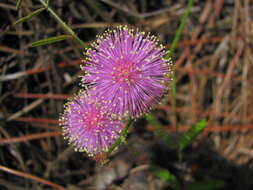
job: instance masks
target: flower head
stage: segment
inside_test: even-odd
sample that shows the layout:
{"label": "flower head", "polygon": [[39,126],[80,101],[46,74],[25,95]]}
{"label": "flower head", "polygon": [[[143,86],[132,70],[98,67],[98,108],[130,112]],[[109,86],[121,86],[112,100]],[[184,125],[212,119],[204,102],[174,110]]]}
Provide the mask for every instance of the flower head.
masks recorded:
{"label": "flower head", "polygon": [[97,98],[86,94],[83,92],[71,100],[66,104],[64,112],[60,118],[60,123],[63,127],[64,136],[68,139],[70,143],[74,144],[77,150],[82,151],[86,151],[90,157],[107,151],[115,141],[120,135],[121,130],[123,126],[123,122],[119,120],[116,120],[107,115],[105,110],[99,105]]}
{"label": "flower head", "polygon": [[115,115],[131,117],[133,118],[137,117],[151,109],[154,105],[160,101],[163,95],[167,92],[169,82],[171,79],[171,61],[164,59],[165,53],[164,47],[158,44],[157,40],[154,36],[130,29],[125,26],[121,26],[111,31],[107,31],[102,35],[93,43],[91,48],[87,50],[87,55],[84,64],[81,68],[86,72],[86,75],[82,77],[82,83],[90,85],[95,95],[101,99],[103,103],[108,105],[110,112]]}

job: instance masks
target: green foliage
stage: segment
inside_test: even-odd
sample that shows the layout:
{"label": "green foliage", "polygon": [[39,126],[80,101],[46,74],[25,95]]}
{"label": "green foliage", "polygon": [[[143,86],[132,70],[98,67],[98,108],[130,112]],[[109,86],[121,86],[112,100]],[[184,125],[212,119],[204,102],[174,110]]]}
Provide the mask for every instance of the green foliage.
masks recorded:
{"label": "green foliage", "polygon": [[[165,59],[170,59],[171,57],[174,53],[177,46],[178,41],[179,41],[184,28],[187,22],[188,16],[189,18],[190,11],[193,5],[194,1],[195,0],[188,0],[188,2],[186,10],[184,12],[183,16],[181,18],[179,27],[178,27],[170,49],[171,50],[167,52],[169,53],[166,53]],[[173,108],[176,108],[176,96],[177,92],[176,87],[176,79],[175,70],[175,66],[172,67],[173,71],[172,78],[173,79],[171,83],[172,93],[172,104]]]}
{"label": "green foliage", "polygon": [[80,45],[84,48],[88,47],[87,46],[84,42],[85,41],[82,41],[72,29],[61,19],[51,7],[49,7],[49,3],[50,3],[49,1],[45,2],[44,0],[38,0],[47,10],[54,18],[74,39],[79,42]]}
{"label": "green foliage", "polygon": [[174,52],[177,46],[178,41],[179,41],[183,30],[187,22],[187,20],[189,16],[191,8],[193,4],[194,0],[188,0],[188,2],[186,10],[185,10],[183,15],[181,19],[179,27],[178,27],[174,38],[171,46],[170,50],[166,56],[166,59],[170,59],[171,55],[173,55]]}
{"label": "green foliage", "polygon": [[[198,135],[202,133],[207,124],[206,120],[204,119],[201,120],[190,128],[188,131],[181,135],[178,142],[175,142],[171,143],[171,141],[166,131],[162,128],[161,124],[157,121],[155,117],[150,114],[147,114],[146,116],[147,122],[156,128],[155,133],[162,138],[162,140],[166,142],[168,144],[176,144],[178,148],[178,152],[179,160],[182,160],[182,152],[184,148],[188,145],[194,140],[196,139]],[[173,148],[172,146],[171,148]]]}
{"label": "green foliage", "polygon": [[71,35],[60,35],[58,36],[49,38],[37,41],[32,43],[30,46],[33,47],[44,45],[50,44],[64,40],[65,40],[72,37]]}
{"label": "green foliage", "polygon": [[161,179],[162,180],[169,183],[169,184],[172,188],[177,190],[180,189],[181,185],[177,179],[171,172],[164,168],[156,167],[152,168],[152,169],[155,175]]}
{"label": "green foliage", "polygon": [[188,186],[187,186],[186,190],[214,190],[219,189],[225,187],[225,182],[223,180],[209,179],[211,180],[207,180],[193,183]]}
{"label": "green foliage", "polygon": [[179,151],[181,151],[189,144],[195,139],[196,139],[199,134],[201,134],[201,133],[204,129],[206,127],[207,123],[205,119],[203,119],[201,120],[192,127],[186,132],[183,134],[179,140],[179,148],[178,146]]}
{"label": "green foliage", "polygon": [[22,0],[17,0],[16,5],[16,10],[20,10],[19,9],[21,5]]}
{"label": "green foliage", "polygon": [[[44,7],[33,12],[29,15],[22,18],[21,18],[12,24],[15,25],[19,23],[24,22],[28,20],[42,12],[42,11],[47,10],[54,18],[75,40],[79,42],[80,45],[84,48],[88,47],[87,46],[76,34],[65,22],[61,19],[51,7],[49,7],[50,0],[44,1],[46,0],[38,0]],[[69,36],[67,35],[63,35],[59,37],[54,37],[49,40],[42,40],[32,43],[31,46],[34,47],[36,46],[48,44],[47,42],[52,43],[60,41],[66,39],[65,37]],[[18,10],[20,6],[22,0],[17,0],[16,9]]]}
{"label": "green foliage", "polygon": [[171,138],[167,132],[161,125],[153,115],[149,114],[148,115],[147,113],[146,118],[149,124],[151,124],[155,129],[155,134],[159,136],[171,149],[176,149],[177,147],[177,142],[173,141],[175,140]]}
{"label": "green foliage", "polygon": [[[207,123],[205,119],[203,119],[201,120],[188,130],[188,131],[181,135],[178,142],[174,142],[174,144],[178,144],[178,151],[180,152],[184,151],[182,150],[195,139],[196,139],[199,134],[203,131],[206,126]],[[148,122],[148,123],[155,127],[156,131],[154,132],[161,137],[164,141],[169,142],[170,142],[169,137],[166,131],[164,130],[159,122],[153,115],[147,113],[146,118]]]}
{"label": "green foliage", "polygon": [[198,137],[198,135],[202,133],[207,124],[206,120],[204,119],[202,119],[192,127],[180,137],[178,144],[178,154],[179,160],[182,160],[182,152],[184,148],[188,145],[194,140]]}
{"label": "green foliage", "polygon": [[13,25],[14,25],[27,21],[40,13],[46,9],[47,8],[41,8],[39,9],[38,9],[27,16],[21,18],[14,22]]}
{"label": "green foliage", "polygon": [[113,152],[113,150],[119,146],[121,142],[125,142],[126,144],[126,139],[128,132],[129,127],[130,127],[133,122],[132,118],[131,120],[130,118],[128,122],[126,125],[123,129],[120,136],[112,145],[107,152],[108,154],[109,152],[109,154]]}
{"label": "green foliage", "polygon": [[152,114],[146,114],[146,118],[149,124],[153,125],[151,126],[159,127],[160,125],[160,124]]}

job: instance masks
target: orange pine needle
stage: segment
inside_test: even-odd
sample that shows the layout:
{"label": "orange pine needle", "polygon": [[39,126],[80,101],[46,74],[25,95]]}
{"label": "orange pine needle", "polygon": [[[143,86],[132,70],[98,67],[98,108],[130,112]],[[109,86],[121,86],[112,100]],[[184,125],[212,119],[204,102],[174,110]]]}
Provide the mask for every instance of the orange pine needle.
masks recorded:
{"label": "orange pine needle", "polygon": [[42,94],[26,93],[18,93],[13,95],[15,96],[13,97],[22,98],[36,98],[51,99],[66,99],[71,97],[73,95],[59,94]]}
{"label": "orange pine needle", "polygon": [[0,139],[0,144],[4,144],[15,143],[23,142],[31,140],[39,139],[47,137],[59,136],[63,133],[60,131],[57,131],[53,132],[48,132],[35,134],[23,136],[17,137],[13,137],[4,139]]}
{"label": "orange pine needle", "polygon": [[25,117],[24,117],[20,117],[15,119],[16,121],[27,122],[35,122],[42,123],[55,124],[59,124],[59,121],[54,119],[42,118]]}

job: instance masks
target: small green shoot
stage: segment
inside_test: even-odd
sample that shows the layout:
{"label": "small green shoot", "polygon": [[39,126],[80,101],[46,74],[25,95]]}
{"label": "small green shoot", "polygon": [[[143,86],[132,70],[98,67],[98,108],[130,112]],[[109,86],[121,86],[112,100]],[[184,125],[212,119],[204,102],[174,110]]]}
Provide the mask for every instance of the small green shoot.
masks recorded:
{"label": "small green shoot", "polygon": [[49,38],[41,40],[39,40],[35,42],[34,42],[31,44],[29,45],[32,47],[40,46],[45,45],[51,44],[57,42],[68,39],[68,38],[72,38],[72,36],[70,35],[60,35],[58,36]]}
{"label": "small green shoot", "polygon": [[195,0],[188,0],[188,2],[186,10],[184,12],[183,17],[182,15],[180,23],[179,27],[178,27],[174,38],[169,52],[167,54],[165,58],[166,59],[170,59],[170,58],[173,54],[177,46],[178,41],[179,41],[184,28],[185,28],[185,26],[187,22],[188,16],[189,18],[190,11],[193,5],[194,1]]}
{"label": "small green shoot", "polygon": [[25,22],[29,20],[35,16],[39,14],[47,8],[41,8],[39,9],[38,9],[33,12],[27,16],[21,18],[16,21],[12,24],[13,26],[20,23]]}
{"label": "small green shoot", "polygon": [[182,152],[186,146],[190,144],[192,141],[198,137],[198,135],[202,133],[204,129],[207,125],[207,123],[205,119],[203,119],[201,120],[192,127],[180,137],[178,147],[178,151],[180,160],[182,160]]}
{"label": "small green shoot", "polygon": [[162,127],[158,120],[151,114],[147,114],[146,117],[147,120],[149,124],[155,128],[155,134],[156,134],[161,137],[163,141],[167,142],[169,139],[169,138],[166,132]]}
{"label": "small green shoot", "polygon": [[125,142],[127,137],[129,127],[130,127],[133,122],[133,121],[131,118],[123,129],[120,136],[115,142],[113,145],[112,143],[112,145],[107,152],[109,154],[113,152],[113,150],[116,150],[114,149],[122,143],[120,142]]}
{"label": "small green shoot", "polygon": [[[182,33],[184,29],[187,22],[188,18],[190,14],[190,11],[193,5],[194,1],[195,0],[188,0],[187,8],[186,8],[182,17],[181,18],[179,27],[178,27],[174,38],[173,39],[172,44],[169,51],[166,54],[165,59],[171,59],[171,58],[174,53],[181,36]],[[171,84],[172,94],[172,107],[175,109],[177,107],[176,98],[177,93],[176,86],[176,78],[175,69],[175,65],[173,65],[172,69],[173,71]],[[175,113],[175,122],[178,130],[176,115]]]}
{"label": "small green shoot", "polygon": [[16,10],[20,10],[19,9],[21,5],[22,0],[17,0],[16,6]]}
{"label": "small green shoot", "polygon": [[151,124],[153,126],[157,127],[161,126],[161,125],[152,114],[146,114],[146,118],[149,124]]}
{"label": "small green shoot", "polygon": [[74,31],[62,20],[54,10],[50,7],[49,8],[49,4],[50,2],[43,0],[38,0],[47,10],[54,18],[74,39],[79,42],[80,45],[84,48],[88,47],[87,46],[84,42],[84,41],[80,39]]}
{"label": "small green shoot", "polygon": [[175,176],[168,170],[164,168],[159,167],[156,167],[152,168],[152,169],[155,175],[161,179],[162,180],[168,183],[169,183],[170,187],[171,187],[176,190],[179,190],[181,187],[181,185]]}

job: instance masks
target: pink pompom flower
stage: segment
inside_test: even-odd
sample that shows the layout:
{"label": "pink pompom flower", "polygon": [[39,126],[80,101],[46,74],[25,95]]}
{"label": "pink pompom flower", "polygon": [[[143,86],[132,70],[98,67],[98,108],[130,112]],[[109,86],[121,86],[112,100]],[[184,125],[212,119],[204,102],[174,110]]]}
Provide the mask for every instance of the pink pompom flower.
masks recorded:
{"label": "pink pompom flower", "polygon": [[94,95],[101,99],[101,102],[108,106],[107,110],[115,116],[135,118],[147,112],[155,105],[159,102],[168,89],[169,83],[171,80],[171,60],[165,59],[166,51],[165,53],[164,46],[160,45],[155,37],[137,30],[129,29],[125,26],[120,26],[113,30],[109,30],[100,36],[96,40],[87,51],[86,57],[82,66],[81,69],[85,71],[85,75],[82,78],[82,82],[85,86],[89,85]]}
{"label": "pink pompom flower", "polygon": [[82,92],[66,103],[64,112],[60,118],[60,124],[63,128],[63,132],[66,139],[68,139],[70,143],[74,145],[78,151],[83,151],[87,152],[89,156],[94,156],[108,151],[111,146],[120,135],[121,130],[124,124],[121,120],[116,120],[106,113],[108,112],[102,108],[97,98],[91,95],[87,95],[86,92]]}

